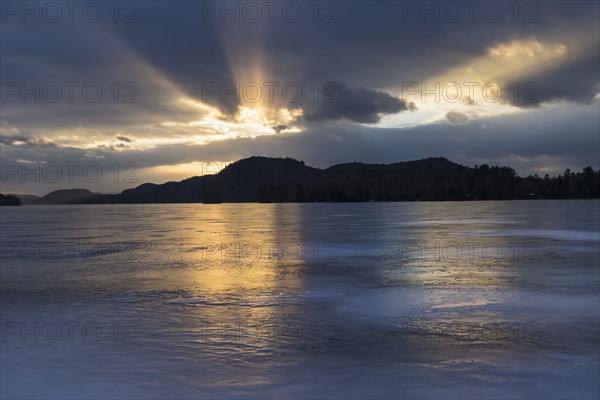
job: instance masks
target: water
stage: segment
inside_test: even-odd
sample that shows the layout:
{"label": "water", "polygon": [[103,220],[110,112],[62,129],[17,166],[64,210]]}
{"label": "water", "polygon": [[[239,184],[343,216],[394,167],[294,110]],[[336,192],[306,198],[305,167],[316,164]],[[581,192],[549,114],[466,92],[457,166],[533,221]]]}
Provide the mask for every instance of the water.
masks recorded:
{"label": "water", "polygon": [[1,310],[0,394],[2,398],[102,399],[117,398],[527,398],[599,398],[599,202],[582,200],[443,203],[99,205],[4,207],[1,211]]}

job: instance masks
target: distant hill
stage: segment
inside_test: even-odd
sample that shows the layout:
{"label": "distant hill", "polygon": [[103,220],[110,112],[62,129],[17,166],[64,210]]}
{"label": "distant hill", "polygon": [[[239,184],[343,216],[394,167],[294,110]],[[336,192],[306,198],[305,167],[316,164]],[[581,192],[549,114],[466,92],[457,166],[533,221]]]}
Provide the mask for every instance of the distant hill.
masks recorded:
{"label": "distant hill", "polygon": [[337,202],[404,201],[498,200],[544,198],[600,198],[600,174],[589,167],[578,173],[572,173],[569,169],[557,177],[518,177],[515,171],[508,167],[491,167],[485,164],[473,168],[460,165],[441,157],[389,164],[345,163],[321,169],[306,166],[304,162],[288,158],[251,157],[231,164],[217,174],[190,178],[181,181],[158,184],[147,183],[115,195],[103,195],[85,190],[70,190],[53,192],[41,198],[37,204],[94,203],[210,203],[233,202]]}
{"label": "distant hill", "polygon": [[41,199],[41,197],[33,195],[25,194],[9,194],[12,196],[16,197],[20,199],[22,205],[33,204]]}
{"label": "distant hill", "polygon": [[34,205],[47,204],[45,205],[56,204],[68,204],[87,203],[96,198],[103,196],[101,193],[94,193],[86,189],[63,189],[54,191],[40,198],[35,199],[34,196],[29,195],[28,200],[24,204]]}
{"label": "distant hill", "polygon": [[95,198],[90,202],[125,203],[167,203],[198,202],[208,203],[231,202],[333,202],[356,201],[383,201],[504,199],[599,197],[599,173],[588,167],[584,172],[556,178],[534,176],[526,178],[518,177],[515,171],[508,167],[490,167],[484,164],[475,168],[465,167],[441,157],[389,164],[346,163],[332,166],[326,169],[319,169],[307,166],[303,162],[288,158],[251,157],[231,164],[216,175],[189,178],[179,182],[169,182],[161,185],[145,184],[116,195],[108,195]]}

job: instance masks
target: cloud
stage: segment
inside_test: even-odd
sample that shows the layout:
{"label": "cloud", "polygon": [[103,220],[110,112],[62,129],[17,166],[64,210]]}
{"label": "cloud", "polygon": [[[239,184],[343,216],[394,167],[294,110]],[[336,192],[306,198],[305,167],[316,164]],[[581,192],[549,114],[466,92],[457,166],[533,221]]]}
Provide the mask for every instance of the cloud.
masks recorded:
{"label": "cloud", "polygon": [[[140,22],[129,26],[114,24],[109,17],[95,24],[22,24],[17,17],[2,25],[5,33],[0,39],[3,51],[3,82],[100,82],[104,91],[103,101],[93,104],[67,103],[39,105],[34,112],[19,112],[19,102],[3,104],[3,117],[19,127],[42,127],[46,130],[63,130],[72,126],[124,127],[169,121],[190,122],[197,114],[173,105],[180,97],[205,101],[230,117],[238,113],[240,105],[234,95],[206,95],[206,85],[215,83],[231,90],[237,82],[241,87],[250,82],[279,82],[280,88],[289,82],[323,83],[330,81],[343,82],[349,87],[391,94],[405,82],[423,82],[480,56],[513,60],[566,53],[560,58],[569,60],[554,73],[533,70],[526,76],[515,77],[523,86],[528,80],[539,84],[538,103],[560,99],[586,103],[597,94],[597,38],[589,39],[585,49],[578,51],[569,45],[598,30],[598,6],[592,2],[578,8],[567,2],[542,2],[535,17],[544,17],[539,23],[514,23],[512,6],[502,3],[502,20],[491,23],[476,12],[475,21],[469,21],[466,8],[459,22],[434,21],[430,15],[426,24],[422,22],[420,13],[408,15],[406,21],[398,22],[405,11],[403,2],[379,2],[372,8],[360,2],[342,2],[338,4],[340,24],[315,24],[307,7],[303,10],[305,18],[293,25],[278,18],[274,23],[222,23],[216,15],[201,23],[203,2],[185,2],[175,8],[156,1],[152,6],[141,7],[136,17]],[[399,111],[398,101],[382,97],[373,104],[372,97],[365,99],[368,111],[355,110],[356,101],[348,94],[348,101],[335,105],[307,104],[312,96],[308,88],[305,92],[305,105],[313,121],[342,118],[361,123],[378,121],[379,116]],[[120,101],[126,93],[123,85],[131,80],[139,86],[138,104],[114,104],[111,84],[120,82]],[[515,101],[508,95],[506,101],[517,106],[528,106],[524,94]],[[506,82],[506,94],[514,82]],[[415,47],[414,37],[419,37],[420,45]],[[157,20],[164,29],[157,29]],[[583,33],[575,28],[586,27]]]}
{"label": "cloud", "polygon": [[558,64],[543,71],[528,73],[502,84],[502,92],[506,94],[502,96],[502,100],[507,103],[524,108],[537,107],[544,103],[559,102],[565,101],[583,104],[591,104],[599,92],[600,80],[598,76],[600,53],[600,48],[599,47],[587,54],[574,55],[565,62]]}
{"label": "cloud", "polygon": [[57,145],[50,140],[46,138],[32,138],[21,136],[0,136],[0,143],[5,145],[14,146],[18,146],[23,145],[31,147],[54,147]]}
{"label": "cloud", "polygon": [[125,142],[130,143],[132,142],[132,139],[131,139],[126,136],[121,134],[117,134],[116,136],[115,134],[115,139]]}
{"label": "cloud", "polygon": [[274,131],[278,134],[290,128],[288,127],[290,126],[280,124],[280,125],[273,126]]}
{"label": "cloud", "polygon": [[514,59],[548,57],[565,57],[567,54],[567,48],[565,45],[558,43],[554,43],[549,45],[545,45],[535,38],[523,41],[518,41],[514,40],[508,43],[503,43],[490,48],[488,54],[493,58],[501,58]]}
{"label": "cloud", "polygon": [[316,121],[346,119],[350,121],[361,123],[375,123],[379,121],[384,114],[395,114],[399,112],[409,110],[413,111],[417,107],[411,102],[407,103],[404,99],[394,97],[385,92],[377,91],[364,88],[348,88],[345,84],[339,83],[331,83],[330,89],[323,89],[321,96],[322,101],[316,102],[305,112],[305,118],[310,121]]}
{"label": "cloud", "polygon": [[461,104],[467,105],[469,106],[473,106],[477,104],[470,96],[464,95],[463,95],[460,100]]}
{"label": "cloud", "polygon": [[449,111],[446,115],[447,120],[453,125],[464,125],[468,123],[469,119],[469,118],[466,114],[455,111]]}

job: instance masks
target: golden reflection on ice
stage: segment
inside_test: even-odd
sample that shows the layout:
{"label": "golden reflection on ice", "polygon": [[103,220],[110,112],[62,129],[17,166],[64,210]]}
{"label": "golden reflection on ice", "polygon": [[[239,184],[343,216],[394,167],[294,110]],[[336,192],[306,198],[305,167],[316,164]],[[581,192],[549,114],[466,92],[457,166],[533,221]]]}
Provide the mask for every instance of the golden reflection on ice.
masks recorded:
{"label": "golden reflection on ice", "polygon": [[[304,246],[298,230],[287,230],[286,227],[297,227],[303,224],[296,205],[273,204],[261,206],[259,214],[255,205],[240,204],[234,207],[230,205],[202,205],[195,210],[196,214],[185,221],[192,221],[183,245],[187,250],[178,252],[185,255],[181,263],[191,266],[183,271],[180,278],[182,285],[189,289],[186,293],[191,304],[211,304],[217,307],[190,307],[190,317],[213,321],[238,323],[244,321],[246,329],[261,330],[261,325],[274,323],[290,316],[288,306],[286,315],[279,315],[289,293],[302,291],[302,270],[304,263]],[[244,217],[233,217],[237,214]]]}

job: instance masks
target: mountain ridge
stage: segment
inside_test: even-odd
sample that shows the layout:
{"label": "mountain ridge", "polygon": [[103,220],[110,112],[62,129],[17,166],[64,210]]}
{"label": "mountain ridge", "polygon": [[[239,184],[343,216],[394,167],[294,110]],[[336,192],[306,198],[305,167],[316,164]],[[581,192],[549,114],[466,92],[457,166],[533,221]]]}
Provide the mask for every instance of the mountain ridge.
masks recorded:
{"label": "mountain ridge", "polygon": [[33,203],[27,202],[23,204],[156,203],[287,202],[406,201],[501,200],[539,198],[600,198],[600,175],[588,166],[580,173],[573,173],[567,170],[563,176],[541,178],[537,176],[519,177],[512,168],[483,165],[470,167],[455,163],[443,157],[432,157],[419,160],[398,162],[389,164],[373,164],[358,162],[336,164],[323,169],[307,166],[304,162],[290,158],[277,158],[254,156],[231,163],[217,174],[191,177],[178,181],[171,181],[160,184],[145,183],[117,194],[102,194],[83,189],[64,189],[52,192]]}

